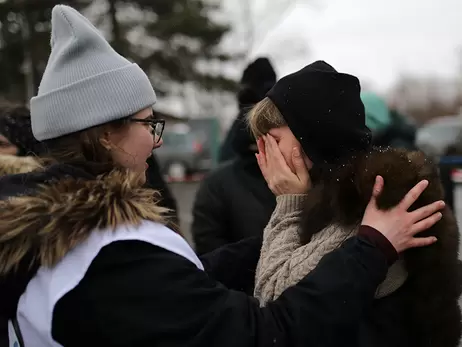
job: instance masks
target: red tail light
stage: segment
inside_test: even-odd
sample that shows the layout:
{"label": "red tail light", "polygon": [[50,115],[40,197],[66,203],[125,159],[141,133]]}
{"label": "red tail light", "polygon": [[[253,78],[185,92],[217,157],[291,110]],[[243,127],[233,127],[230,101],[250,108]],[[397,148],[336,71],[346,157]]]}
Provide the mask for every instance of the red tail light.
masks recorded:
{"label": "red tail light", "polygon": [[195,141],[193,144],[193,148],[195,152],[201,152],[203,149],[203,147],[201,143]]}

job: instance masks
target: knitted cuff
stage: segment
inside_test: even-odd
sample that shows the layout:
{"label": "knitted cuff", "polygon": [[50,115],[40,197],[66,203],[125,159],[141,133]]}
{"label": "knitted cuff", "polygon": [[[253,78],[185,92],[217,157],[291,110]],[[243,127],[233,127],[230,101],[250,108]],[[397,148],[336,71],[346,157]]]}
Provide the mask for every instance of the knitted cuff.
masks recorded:
{"label": "knitted cuff", "polygon": [[289,194],[285,195],[281,195],[276,197],[277,204],[276,209],[277,209],[279,213],[288,213],[296,211],[303,209],[304,203],[305,202],[308,195],[306,194]]}

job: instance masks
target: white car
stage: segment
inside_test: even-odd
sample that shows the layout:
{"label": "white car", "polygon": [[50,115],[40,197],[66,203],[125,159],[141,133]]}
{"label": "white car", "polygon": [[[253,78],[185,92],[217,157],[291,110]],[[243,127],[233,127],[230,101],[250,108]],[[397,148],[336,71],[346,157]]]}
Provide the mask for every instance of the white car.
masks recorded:
{"label": "white car", "polygon": [[461,139],[462,131],[462,116],[458,115],[459,116],[450,116],[438,118],[429,122],[417,130],[416,139],[416,146],[428,155],[434,157],[439,157],[443,156],[449,147]]}

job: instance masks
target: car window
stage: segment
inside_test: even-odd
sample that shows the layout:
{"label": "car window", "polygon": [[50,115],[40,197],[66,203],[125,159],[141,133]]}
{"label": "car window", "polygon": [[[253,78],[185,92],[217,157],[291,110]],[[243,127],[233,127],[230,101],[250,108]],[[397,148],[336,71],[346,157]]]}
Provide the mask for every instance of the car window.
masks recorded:
{"label": "car window", "polygon": [[175,148],[180,149],[186,149],[190,147],[191,145],[192,140],[190,136],[191,135],[186,134],[174,133],[167,133],[169,134],[164,134],[163,139],[163,147]]}
{"label": "car window", "polygon": [[438,137],[445,138],[445,140],[452,140],[456,138],[459,134],[462,129],[462,124],[460,123],[455,123],[453,124],[436,124],[433,126],[428,128],[427,131],[432,137]]}

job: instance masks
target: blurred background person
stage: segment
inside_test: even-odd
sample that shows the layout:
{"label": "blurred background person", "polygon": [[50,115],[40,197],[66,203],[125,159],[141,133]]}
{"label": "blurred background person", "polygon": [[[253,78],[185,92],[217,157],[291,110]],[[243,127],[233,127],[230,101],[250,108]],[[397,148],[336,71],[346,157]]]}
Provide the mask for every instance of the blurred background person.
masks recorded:
{"label": "blurred background person", "polygon": [[43,150],[41,143],[36,140],[32,135],[30,115],[29,109],[26,106],[3,102],[0,106],[0,177],[6,175],[11,174],[28,172],[39,168],[41,165],[37,157]]}
{"label": "blurred background person", "polygon": [[411,149],[415,149],[414,141],[415,143],[416,128],[408,121],[406,117],[395,110],[391,110],[383,97],[371,92],[361,92],[361,99],[364,105],[366,114],[366,125],[371,129],[373,138],[372,141],[375,146]]}
{"label": "blurred background person", "polygon": [[267,186],[259,168],[255,155],[257,148],[255,139],[251,134],[247,126],[245,118],[246,113],[251,106],[260,101],[276,82],[276,74],[269,60],[265,57],[254,60],[243,72],[237,97],[240,111],[229,132],[221,149],[221,161],[229,161],[210,173],[201,183],[197,193],[193,209],[192,232],[197,254],[203,254],[209,252],[225,244],[237,241],[250,236],[260,236],[270,217],[275,205],[275,198]]}
{"label": "blurred background person", "polygon": [[31,126],[30,112],[27,106],[3,102],[0,106],[0,154],[7,154],[21,156],[36,155],[38,156],[43,150],[42,144],[33,137]]}

